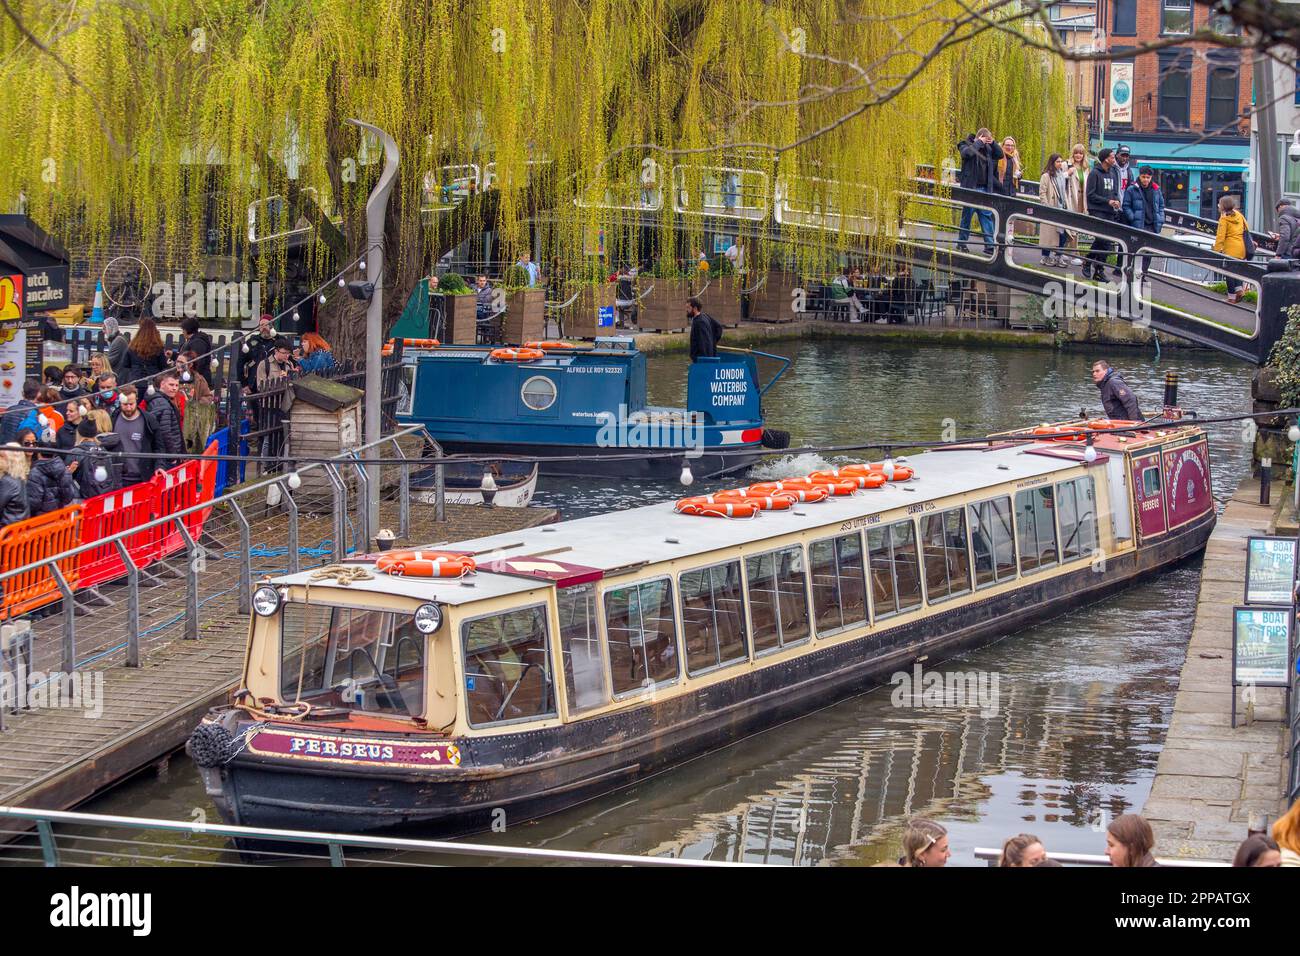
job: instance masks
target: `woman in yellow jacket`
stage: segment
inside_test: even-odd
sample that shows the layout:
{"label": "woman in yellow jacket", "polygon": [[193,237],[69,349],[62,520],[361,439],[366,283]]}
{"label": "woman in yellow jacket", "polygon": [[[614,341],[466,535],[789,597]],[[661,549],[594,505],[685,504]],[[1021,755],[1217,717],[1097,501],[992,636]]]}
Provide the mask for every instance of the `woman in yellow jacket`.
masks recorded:
{"label": "woman in yellow jacket", "polygon": [[[1245,260],[1247,256],[1245,237],[1248,227],[1245,218],[1237,211],[1234,196],[1223,196],[1218,203],[1220,215],[1216,237],[1213,250],[1229,257]],[[1229,275],[1225,276],[1228,295],[1227,300],[1231,303],[1238,303],[1244,294],[1241,288],[1241,280]]]}

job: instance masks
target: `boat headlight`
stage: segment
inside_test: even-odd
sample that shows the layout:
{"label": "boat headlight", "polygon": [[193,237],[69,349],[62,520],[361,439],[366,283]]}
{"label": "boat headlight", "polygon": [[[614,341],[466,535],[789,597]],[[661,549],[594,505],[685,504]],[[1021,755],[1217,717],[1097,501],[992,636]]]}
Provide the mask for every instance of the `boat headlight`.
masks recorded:
{"label": "boat headlight", "polygon": [[278,611],[281,601],[281,596],[278,590],[271,586],[260,586],[255,591],[252,598],[252,608],[258,616],[270,617]]}
{"label": "boat headlight", "polygon": [[436,604],[426,603],[417,608],[413,616],[416,629],[423,634],[432,634],[440,628],[443,616],[441,610]]}

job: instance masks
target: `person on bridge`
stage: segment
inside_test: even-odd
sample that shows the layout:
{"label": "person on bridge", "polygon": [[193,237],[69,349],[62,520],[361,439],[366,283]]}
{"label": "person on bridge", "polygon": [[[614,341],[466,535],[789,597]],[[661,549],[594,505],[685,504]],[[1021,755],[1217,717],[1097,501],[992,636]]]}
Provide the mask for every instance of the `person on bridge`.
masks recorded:
{"label": "person on bridge", "polygon": [[[1165,218],[1165,205],[1161,191],[1154,185],[1154,169],[1149,166],[1142,166],[1137,179],[1123,191],[1122,211],[1128,224],[1135,229],[1151,232],[1157,234],[1161,232]],[[1144,275],[1149,268],[1151,256],[1143,254],[1141,271]],[[1130,261],[1129,266],[1133,269],[1134,263]]]}
{"label": "person on bridge", "polygon": [[[1112,222],[1122,222],[1122,204],[1117,175],[1114,170],[1115,158],[1110,148],[1104,148],[1098,152],[1098,158],[1087,178],[1085,193],[1088,214]],[[1113,241],[1096,235],[1084,262],[1083,273],[1084,278],[1105,281],[1105,268],[1109,255],[1115,247]],[[1114,273],[1117,279],[1123,274],[1117,264]]]}
{"label": "person on bridge", "polygon": [[[1045,205],[1065,211],[1070,211],[1069,182],[1070,175],[1065,160],[1057,153],[1051,153],[1039,182],[1039,201]],[[1040,226],[1039,245],[1042,265],[1050,267],[1064,267],[1070,264],[1064,250],[1070,234],[1064,229],[1045,223]]]}
{"label": "person on bridge", "polygon": [[1282,199],[1276,205],[1277,229],[1269,234],[1276,242],[1276,255],[1282,259],[1293,259],[1300,256],[1300,214],[1290,199]]}
{"label": "person on bridge", "polygon": [[1126,189],[1138,180],[1137,166],[1131,162],[1131,151],[1127,145],[1121,144],[1115,152],[1115,171],[1119,178],[1121,196]]}
{"label": "person on bridge", "polygon": [[702,306],[698,298],[692,297],[687,301],[687,315],[690,320],[690,360],[694,362],[701,357],[717,357],[717,344],[723,334],[723,326],[702,310]]}
{"label": "person on bridge", "polygon": [[[162,449],[159,442],[157,421],[152,414],[140,408],[138,392],[134,385],[126,385],[120,390],[119,409],[112,421],[112,433],[116,435],[118,447],[124,454],[121,464],[121,481],[126,484],[133,484],[149,479],[155,471],[155,460],[151,458],[136,458],[137,454],[149,455]],[[94,438],[97,432],[89,430],[89,437]],[[78,436],[87,434],[78,427]]]}
{"label": "person on bridge", "polygon": [[997,174],[995,184],[995,190],[1009,196],[1017,196],[1022,173],[1021,161],[1014,138],[1007,136],[1002,143],[1003,159],[997,162]]}
{"label": "person on bridge", "polygon": [[[977,133],[969,135],[957,145],[961,158],[961,167],[958,179],[959,187],[992,193],[997,190],[997,164],[1005,158],[1002,148],[995,142],[991,133],[987,128],[981,128]],[[970,238],[972,217],[978,214],[986,256],[994,253],[994,232],[993,217],[990,211],[965,205],[961,214],[957,251],[967,253],[966,244]]]}
{"label": "person on bridge", "polygon": [[[1218,202],[1220,216],[1213,250],[1229,257],[1244,260],[1249,259],[1253,251],[1253,242],[1249,236],[1249,227],[1244,217],[1237,211],[1235,197],[1226,194]],[[1234,276],[1224,273],[1228,296],[1227,301],[1233,304],[1239,303],[1244,295],[1241,280]]]}
{"label": "person on bridge", "polygon": [[1099,389],[1102,403],[1107,418],[1113,420],[1144,421],[1137,398],[1118,373],[1104,360],[1097,360],[1092,367],[1092,379]]}

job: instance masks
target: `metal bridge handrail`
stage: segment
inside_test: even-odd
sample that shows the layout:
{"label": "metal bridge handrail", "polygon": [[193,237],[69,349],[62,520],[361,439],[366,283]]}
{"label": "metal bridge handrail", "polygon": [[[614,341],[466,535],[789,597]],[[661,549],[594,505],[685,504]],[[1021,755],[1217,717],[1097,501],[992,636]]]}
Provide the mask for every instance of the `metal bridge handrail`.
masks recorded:
{"label": "metal bridge handrail", "polygon": [[[1048,857],[1065,865],[1095,866],[1111,866],[1109,858],[1103,854],[1063,853],[1052,852]],[[1206,868],[1229,867],[1229,862],[1165,857],[1155,859],[1159,865],[1169,867]],[[988,861],[992,867],[1001,857],[1002,850],[991,848],[975,847],[974,854],[976,859]]]}
{"label": "metal bridge handrail", "polygon": [[[200,503],[94,541],[85,543],[60,554],[0,573],[0,584],[15,576],[60,562],[115,541],[175,522],[179,518],[197,512],[211,509],[223,503],[270,487],[284,481],[284,475],[275,475],[206,502]],[[372,447],[426,430],[424,425],[411,425],[385,436],[374,442],[359,446],[332,459],[340,464],[350,464],[353,456]],[[311,462],[296,469],[299,474],[325,467],[326,462]]]}
{"label": "metal bridge handrail", "polygon": [[[265,828],[89,813],[0,806],[0,817],[48,824],[59,823],[138,830],[154,830],[190,834],[208,834],[248,840],[263,840],[333,847],[349,846],[360,849],[438,852],[466,856],[507,858],[524,861],[549,860],[623,865],[709,868],[726,867],[756,867],[764,864],[641,856],[636,855],[502,846],[418,839]],[[55,839],[47,826],[40,834],[42,842]]]}

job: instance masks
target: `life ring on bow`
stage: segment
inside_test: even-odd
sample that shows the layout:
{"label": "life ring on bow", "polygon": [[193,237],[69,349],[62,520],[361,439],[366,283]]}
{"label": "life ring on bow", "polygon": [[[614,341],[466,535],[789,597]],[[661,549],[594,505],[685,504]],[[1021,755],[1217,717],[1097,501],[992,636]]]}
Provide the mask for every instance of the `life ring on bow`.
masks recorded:
{"label": "life ring on bow", "polygon": [[[886,480],[901,481],[909,480],[915,476],[915,471],[910,466],[902,464],[894,464],[894,474],[891,480],[885,475],[883,462],[875,462],[845,466],[837,471],[842,477],[878,475]],[[878,487],[878,484],[869,484],[865,487]]]}
{"label": "life ring on bow", "polygon": [[459,577],[476,571],[476,561],[470,556],[446,552],[432,551],[403,551],[386,553],[377,558],[376,565],[378,570],[393,576],[434,577]]}
{"label": "life ring on bow", "polygon": [[549,350],[572,349],[578,347],[570,343],[561,341],[531,341],[523,343],[525,348],[545,350]]}
{"label": "life ring on bow", "polygon": [[1105,430],[1121,428],[1131,428],[1140,425],[1139,421],[1123,420],[1095,419],[1087,421],[1087,428],[1095,430]]}
{"label": "life ring on bow", "polygon": [[872,471],[862,472],[856,472],[845,469],[840,469],[833,471],[821,471],[810,473],[809,478],[819,481],[825,480],[834,481],[854,481],[859,488],[877,488],[883,486],[887,480],[883,472]]}
{"label": "life ring on bow", "polygon": [[824,500],[832,494],[830,487],[824,484],[812,482],[804,478],[797,478],[778,481],[760,482],[743,489],[746,498],[773,496],[789,496],[798,501],[803,502]]}
{"label": "life ring on bow", "polygon": [[500,361],[512,361],[525,362],[544,358],[545,354],[540,348],[524,347],[505,347],[493,349],[489,354],[490,358]]}
{"label": "life ring on bow", "polygon": [[1057,441],[1081,441],[1084,437],[1083,432],[1087,430],[1087,426],[1053,426],[1043,425],[1032,429],[1032,435],[1044,440]]}
{"label": "life ring on bow", "polygon": [[675,504],[674,509],[677,513],[698,516],[730,518],[750,518],[757,517],[760,511],[759,507],[753,502],[746,500],[706,503],[694,499],[688,498],[680,500]]}

